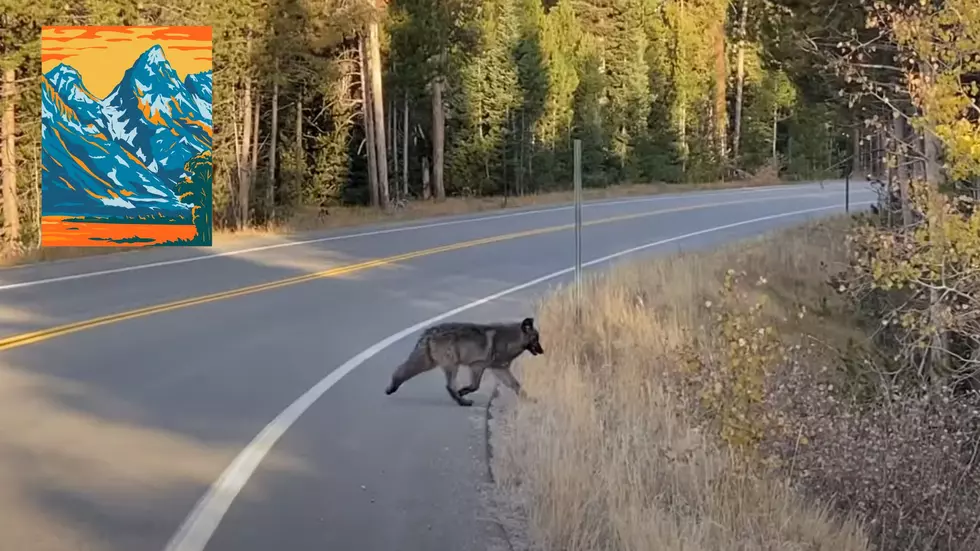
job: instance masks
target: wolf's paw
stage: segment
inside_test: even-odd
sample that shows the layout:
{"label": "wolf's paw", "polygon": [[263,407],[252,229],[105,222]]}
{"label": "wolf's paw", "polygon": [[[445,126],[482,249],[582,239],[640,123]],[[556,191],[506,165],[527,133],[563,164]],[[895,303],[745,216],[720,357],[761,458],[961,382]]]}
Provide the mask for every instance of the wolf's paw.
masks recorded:
{"label": "wolf's paw", "polygon": [[474,402],[472,400],[466,399],[462,399],[462,398],[457,402],[460,406],[467,407],[472,406]]}
{"label": "wolf's paw", "polygon": [[390,395],[394,393],[397,389],[394,385],[390,384],[385,388],[385,393],[386,395]]}

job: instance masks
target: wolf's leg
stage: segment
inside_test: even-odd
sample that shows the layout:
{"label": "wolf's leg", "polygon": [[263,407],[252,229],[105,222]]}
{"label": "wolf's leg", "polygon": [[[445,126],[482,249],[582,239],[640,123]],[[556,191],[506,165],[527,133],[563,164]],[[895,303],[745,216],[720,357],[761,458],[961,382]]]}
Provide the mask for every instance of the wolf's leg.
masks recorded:
{"label": "wolf's leg", "polygon": [[487,367],[487,364],[482,362],[478,362],[470,365],[471,375],[470,383],[465,387],[461,388],[458,392],[461,397],[471,393],[475,392],[479,389],[484,372]]}
{"label": "wolf's leg", "polygon": [[493,368],[493,372],[496,378],[516,393],[520,398],[525,399],[529,398],[522,388],[515,376],[511,372],[509,366],[505,367],[499,368]]}
{"label": "wolf's leg", "polygon": [[446,377],[446,389],[454,401],[461,406],[470,406],[474,403],[470,400],[463,398],[456,389],[455,382],[458,369],[457,365],[446,366],[442,366]]}

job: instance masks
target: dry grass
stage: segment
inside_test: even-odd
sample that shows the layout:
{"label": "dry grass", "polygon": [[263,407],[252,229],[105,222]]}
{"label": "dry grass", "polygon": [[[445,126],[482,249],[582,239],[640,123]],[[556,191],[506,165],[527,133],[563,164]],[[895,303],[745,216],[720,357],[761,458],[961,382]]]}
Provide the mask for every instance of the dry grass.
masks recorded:
{"label": "dry grass", "polygon": [[[287,221],[249,228],[243,231],[216,229],[213,242],[215,246],[232,245],[238,239],[258,236],[283,235],[325,229],[351,227],[379,223],[405,221],[433,217],[466,214],[539,205],[547,205],[573,201],[572,191],[563,191],[507,198],[506,205],[501,197],[467,198],[451,197],[442,202],[409,201],[404,206],[385,213],[371,208],[356,206],[329,207],[329,215],[321,216],[316,208],[303,208]],[[772,174],[763,172],[746,181],[693,184],[640,184],[618,185],[605,188],[583,190],[583,199],[588,200],[622,197],[628,197],[701,190],[726,189],[784,184]],[[52,247],[18,251],[4,251],[0,256],[0,266],[8,266],[133,251],[145,249],[144,247]]]}
{"label": "dry grass", "polygon": [[872,548],[864,529],[855,521],[830,512],[829,506],[797,492],[772,470],[739,468],[743,463],[706,431],[672,387],[682,350],[712,322],[704,304],[716,296],[727,268],[746,269],[750,281],[767,276],[766,290],[753,289],[770,297],[764,313],[786,332],[807,331],[845,340],[852,329],[833,317],[809,316],[799,320],[795,314],[804,307],[812,311],[826,310],[820,262],[832,263],[841,258],[840,220],[807,226],[771,236],[746,246],[626,265],[588,283],[585,293],[587,314],[576,328],[570,292],[561,290],[541,304],[537,315],[547,354],[526,360],[518,369],[526,390],[540,399],[499,413],[493,435],[494,467],[499,486],[526,517],[531,548],[568,551],[643,550],[673,551],[794,550],[858,551]]}

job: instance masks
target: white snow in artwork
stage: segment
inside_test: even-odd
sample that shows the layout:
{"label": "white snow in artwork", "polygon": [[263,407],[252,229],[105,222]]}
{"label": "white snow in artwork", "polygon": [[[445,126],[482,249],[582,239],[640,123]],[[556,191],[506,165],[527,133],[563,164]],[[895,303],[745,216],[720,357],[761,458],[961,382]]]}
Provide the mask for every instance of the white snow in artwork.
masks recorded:
{"label": "white snow in artwork", "polygon": [[76,84],[77,85],[72,86],[71,91],[69,98],[76,101],[80,101],[87,104],[94,104],[96,103],[89,94],[82,90],[81,86]]}
{"label": "white snow in artwork", "polygon": [[133,198],[132,200],[137,202],[146,203],[154,202],[155,203],[165,203],[169,201],[164,198]]}
{"label": "white snow in artwork", "polygon": [[125,111],[114,106],[110,105],[104,104],[102,108],[103,113],[108,121],[110,136],[114,139],[123,141],[133,147],[133,141],[137,134],[137,128],[134,127],[131,131],[127,132],[126,127],[129,123],[129,119],[126,115]]}
{"label": "white snow in artwork", "polygon": [[147,57],[147,62],[151,64],[159,63],[165,60],[163,49],[157,45],[150,49],[149,53]]}
{"label": "white snow in artwork", "polygon": [[114,166],[107,174],[107,175],[117,186],[124,187],[124,185],[118,180],[117,175],[117,170]]}
{"label": "white snow in artwork", "polygon": [[101,198],[101,200],[104,204],[108,206],[112,206],[121,207],[129,209],[136,208],[130,201],[117,197],[115,198]]}
{"label": "white snow in artwork", "polygon": [[153,186],[149,185],[142,186],[150,193],[162,197],[167,197],[167,194],[161,190]]}
{"label": "white snow in artwork", "polygon": [[198,110],[209,124],[212,122],[212,108],[211,103],[201,98],[196,95],[192,95],[192,97]]}
{"label": "white snow in artwork", "polygon": [[154,116],[158,113],[163,112],[170,117],[172,113],[169,98],[162,95],[151,95],[153,94],[145,96],[146,101],[150,104],[150,117]]}

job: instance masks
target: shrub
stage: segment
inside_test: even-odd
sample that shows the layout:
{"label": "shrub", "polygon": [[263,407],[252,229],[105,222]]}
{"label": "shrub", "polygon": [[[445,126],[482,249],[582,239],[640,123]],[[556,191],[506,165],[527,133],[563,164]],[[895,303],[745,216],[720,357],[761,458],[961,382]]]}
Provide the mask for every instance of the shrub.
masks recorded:
{"label": "shrub", "polygon": [[765,452],[781,459],[779,469],[801,493],[834,502],[838,510],[860,515],[873,541],[882,550],[909,550],[964,551],[980,548],[980,414],[980,400],[977,395],[955,396],[950,390],[924,388],[881,395],[874,403],[859,403],[842,396],[832,369],[814,369],[807,361],[805,348],[777,378],[767,394],[766,407],[781,413],[780,431],[771,434],[762,446]]}
{"label": "shrub", "polygon": [[856,227],[848,238],[851,248],[851,267],[841,275],[839,290],[850,298],[856,308],[875,328],[875,338],[879,346],[894,351],[887,369],[892,383],[918,384],[924,381],[939,385],[950,384],[956,385],[975,378],[980,370],[980,244],[980,212],[962,208],[967,202],[965,198],[948,199],[930,186],[914,185],[911,200],[912,208],[920,214],[921,221],[912,227],[890,227],[866,222]]}
{"label": "shrub", "polygon": [[[741,304],[749,299],[749,294],[739,286],[747,273],[729,269],[725,274],[717,305],[708,299],[704,305],[712,324],[707,328],[701,328],[701,334],[694,336],[682,351],[682,381],[688,396],[693,398],[705,415],[705,419],[719,439],[746,456],[753,456],[757,445],[761,441],[772,418],[765,409],[764,398],[767,372],[783,354],[782,344],[763,315],[763,303],[757,302],[746,310]],[[761,277],[757,283],[762,286],[766,281]]]}

